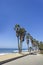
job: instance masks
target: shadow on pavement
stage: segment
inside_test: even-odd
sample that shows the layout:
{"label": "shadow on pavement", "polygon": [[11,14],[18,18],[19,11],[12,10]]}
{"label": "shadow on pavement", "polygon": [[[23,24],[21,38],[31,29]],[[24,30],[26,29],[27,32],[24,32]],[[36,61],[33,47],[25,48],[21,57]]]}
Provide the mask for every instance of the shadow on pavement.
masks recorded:
{"label": "shadow on pavement", "polygon": [[27,54],[22,56],[14,58],[13,58],[6,60],[0,62],[0,65],[4,64],[11,61],[24,57],[30,54]]}
{"label": "shadow on pavement", "polygon": [[37,53],[29,53],[29,55],[37,55]]}

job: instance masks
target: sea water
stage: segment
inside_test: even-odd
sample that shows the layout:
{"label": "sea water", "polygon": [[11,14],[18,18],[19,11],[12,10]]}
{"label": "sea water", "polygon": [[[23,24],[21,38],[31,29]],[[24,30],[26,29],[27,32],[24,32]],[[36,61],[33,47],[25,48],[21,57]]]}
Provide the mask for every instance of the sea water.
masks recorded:
{"label": "sea water", "polygon": [[[17,53],[18,51],[18,49],[16,48],[0,48],[0,55],[3,55],[11,53]],[[27,49],[23,49],[22,51],[27,51]]]}

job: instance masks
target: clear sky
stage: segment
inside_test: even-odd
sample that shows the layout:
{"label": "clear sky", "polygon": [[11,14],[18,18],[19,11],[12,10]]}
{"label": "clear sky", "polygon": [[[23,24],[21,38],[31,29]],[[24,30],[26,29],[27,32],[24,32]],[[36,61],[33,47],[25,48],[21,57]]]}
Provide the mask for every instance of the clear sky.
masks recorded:
{"label": "clear sky", "polygon": [[[20,26],[25,28],[27,31],[28,32],[36,39],[38,39],[40,42],[42,40],[43,42],[43,0],[0,0],[0,48],[17,48],[17,40],[15,32],[13,28],[15,25],[16,24],[20,24]],[[26,47],[27,47],[26,44],[26,40],[23,44],[23,48]]]}

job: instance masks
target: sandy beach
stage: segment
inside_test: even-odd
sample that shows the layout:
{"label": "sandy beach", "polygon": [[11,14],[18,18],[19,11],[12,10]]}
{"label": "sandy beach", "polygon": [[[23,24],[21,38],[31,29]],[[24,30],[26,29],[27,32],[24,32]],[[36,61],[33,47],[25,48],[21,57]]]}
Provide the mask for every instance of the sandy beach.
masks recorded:
{"label": "sandy beach", "polygon": [[28,52],[22,52],[21,54],[17,53],[11,53],[3,55],[0,55],[0,62],[3,61],[13,58],[19,57],[30,53]]}

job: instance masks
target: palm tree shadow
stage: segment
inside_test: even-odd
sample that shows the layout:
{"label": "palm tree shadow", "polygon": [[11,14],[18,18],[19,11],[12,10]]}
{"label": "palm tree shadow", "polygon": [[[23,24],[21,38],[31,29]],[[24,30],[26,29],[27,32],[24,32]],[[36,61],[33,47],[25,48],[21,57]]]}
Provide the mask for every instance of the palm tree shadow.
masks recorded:
{"label": "palm tree shadow", "polygon": [[29,55],[37,55],[37,53],[29,53]]}

